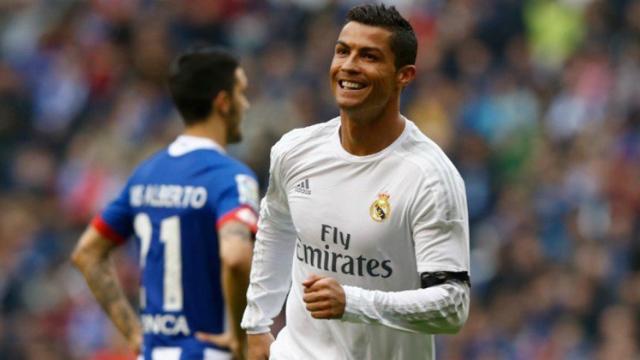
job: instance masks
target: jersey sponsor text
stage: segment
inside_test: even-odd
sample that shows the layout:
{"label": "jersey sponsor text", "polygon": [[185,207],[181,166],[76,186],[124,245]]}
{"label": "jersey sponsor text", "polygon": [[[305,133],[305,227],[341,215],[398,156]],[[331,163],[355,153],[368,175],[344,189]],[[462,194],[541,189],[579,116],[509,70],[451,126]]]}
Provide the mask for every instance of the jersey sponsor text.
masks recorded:
{"label": "jersey sponsor text", "polygon": [[188,326],[187,321],[184,315],[162,314],[143,314],[141,318],[144,333],[156,334],[171,336],[180,335],[188,336],[191,332]]}
{"label": "jersey sponsor text", "polygon": [[332,241],[334,245],[340,245],[344,251],[348,250],[351,237],[350,233],[344,233],[337,228],[326,224],[321,224],[321,240],[325,243],[323,249],[311,245],[303,244],[299,239],[296,243],[296,258],[300,261],[322,270],[357,276],[366,276],[387,278],[391,276],[393,272],[391,265],[391,260],[387,259],[382,260],[373,258],[367,258],[362,255],[358,256],[336,252],[331,250],[328,239]]}

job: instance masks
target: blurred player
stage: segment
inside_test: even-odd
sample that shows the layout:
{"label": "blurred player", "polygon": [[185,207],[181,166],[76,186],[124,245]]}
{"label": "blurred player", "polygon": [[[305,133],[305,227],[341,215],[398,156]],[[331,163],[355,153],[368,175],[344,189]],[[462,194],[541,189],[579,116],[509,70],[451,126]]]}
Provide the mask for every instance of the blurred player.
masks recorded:
{"label": "blurred player", "polygon": [[[95,297],[134,350],[139,351],[146,360],[231,359],[230,348],[240,358],[244,340],[239,324],[246,302],[246,291],[252,251],[252,239],[256,226],[258,187],[254,174],[247,167],[225,154],[224,146],[241,140],[239,124],[248,104],[245,94],[247,79],[237,60],[225,51],[211,48],[201,48],[178,57],[172,67],[169,82],[171,95],[186,125],[184,132],[171,144],[142,163],[132,174],[120,195],[94,220],[81,237],[72,257],[73,262],[82,272]],[[110,259],[111,252],[134,234],[140,250],[141,281],[139,318],[123,294]]]}
{"label": "blurred player", "polygon": [[[340,116],[328,122],[293,131],[285,135],[272,149],[269,188],[262,203],[246,310],[241,325],[248,331],[249,359],[412,359],[434,359],[435,355],[433,333],[456,333],[466,321],[469,304],[469,248],[467,207],[463,180],[442,150],[399,113],[400,93],[415,78],[416,38],[410,24],[392,7],[367,5],[352,9],[338,38],[330,70],[331,87],[340,109]],[[286,325],[274,342],[269,330],[273,318],[279,311],[288,293]]]}

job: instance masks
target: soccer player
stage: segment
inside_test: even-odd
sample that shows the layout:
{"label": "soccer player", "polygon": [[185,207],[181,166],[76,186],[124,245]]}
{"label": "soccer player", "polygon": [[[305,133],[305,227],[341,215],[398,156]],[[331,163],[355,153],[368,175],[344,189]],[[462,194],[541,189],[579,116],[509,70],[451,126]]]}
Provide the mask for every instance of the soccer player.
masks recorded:
{"label": "soccer player", "polygon": [[[333,93],[340,110],[340,116],[327,122],[291,131],[272,147],[269,186],[261,205],[247,304],[242,323],[248,334],[249,359],[396,359],[434,359],[435,355],[433,334],[458,332],[467,319],[470,298],[468,218],[463,180],[442,150],[399,112],[400,93],[415,77],[416,38],[411,26],[394,8],[381,5],[365,5],[351,9],[337,41],[329,74]],[[274,341],[269,331],[272,319],[280,310],[287,294],[286,325]]]}
{"label": "soccer player", "polygon": [[[225,154],[225,145],[241,140],[239,124],[248,104],[245,94],[248,79],[236,59],[226,51],[214,48],[201,48],[180,55],[172,66],[168,85],[172,98],[185,123],[185,130],[174,142],[145,161],[134,171],[119,196],[96,217],[81,237],[72,257],[73,263],[80,269],[96,299],[134,350],[139,350],[145,360],[230,359],[232,349],[237,357],[242,356],[243,333],[239,325],[245,305],[251,259],[253,233],[256,229],[258,186],[252,170]],[[140,320],[120,289],[110,257],[113,250],[134,234],[140,250],[141,283],[140,294]]]}

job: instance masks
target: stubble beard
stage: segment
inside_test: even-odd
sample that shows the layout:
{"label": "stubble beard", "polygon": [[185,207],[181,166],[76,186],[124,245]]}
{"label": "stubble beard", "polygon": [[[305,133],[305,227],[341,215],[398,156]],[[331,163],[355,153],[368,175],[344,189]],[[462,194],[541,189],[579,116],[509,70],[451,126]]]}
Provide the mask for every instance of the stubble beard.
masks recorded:
{"label": "stubble beard", "polygon": [[227,144],[232,144],[239,143],[242,139],[242,135],[240,129],[240,124],[242,115],[239,110],[237,106],[233,105],[229,110],[225,117],[226,127],[226,136]]}
{"label": "stubble beard", "polygon": [[228,144],[235,144],[241,142],[242,138],[242,136],[240,132],[238,131],[234,131],[236,132],[229,132],[227,136]]}

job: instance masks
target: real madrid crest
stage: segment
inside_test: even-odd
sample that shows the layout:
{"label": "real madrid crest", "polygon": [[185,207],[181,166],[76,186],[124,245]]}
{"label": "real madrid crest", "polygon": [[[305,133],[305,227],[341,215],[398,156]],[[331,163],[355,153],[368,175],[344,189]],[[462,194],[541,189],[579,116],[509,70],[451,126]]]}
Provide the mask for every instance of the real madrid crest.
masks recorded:
{"label": "real madrid crest", "polygon": [[384,193],[380,193],[375,201],[371,204],[370,209],[370,216],[374,221],[381,222],[388,218],[391,214],[391,207],[389,201],[390,195]]}

